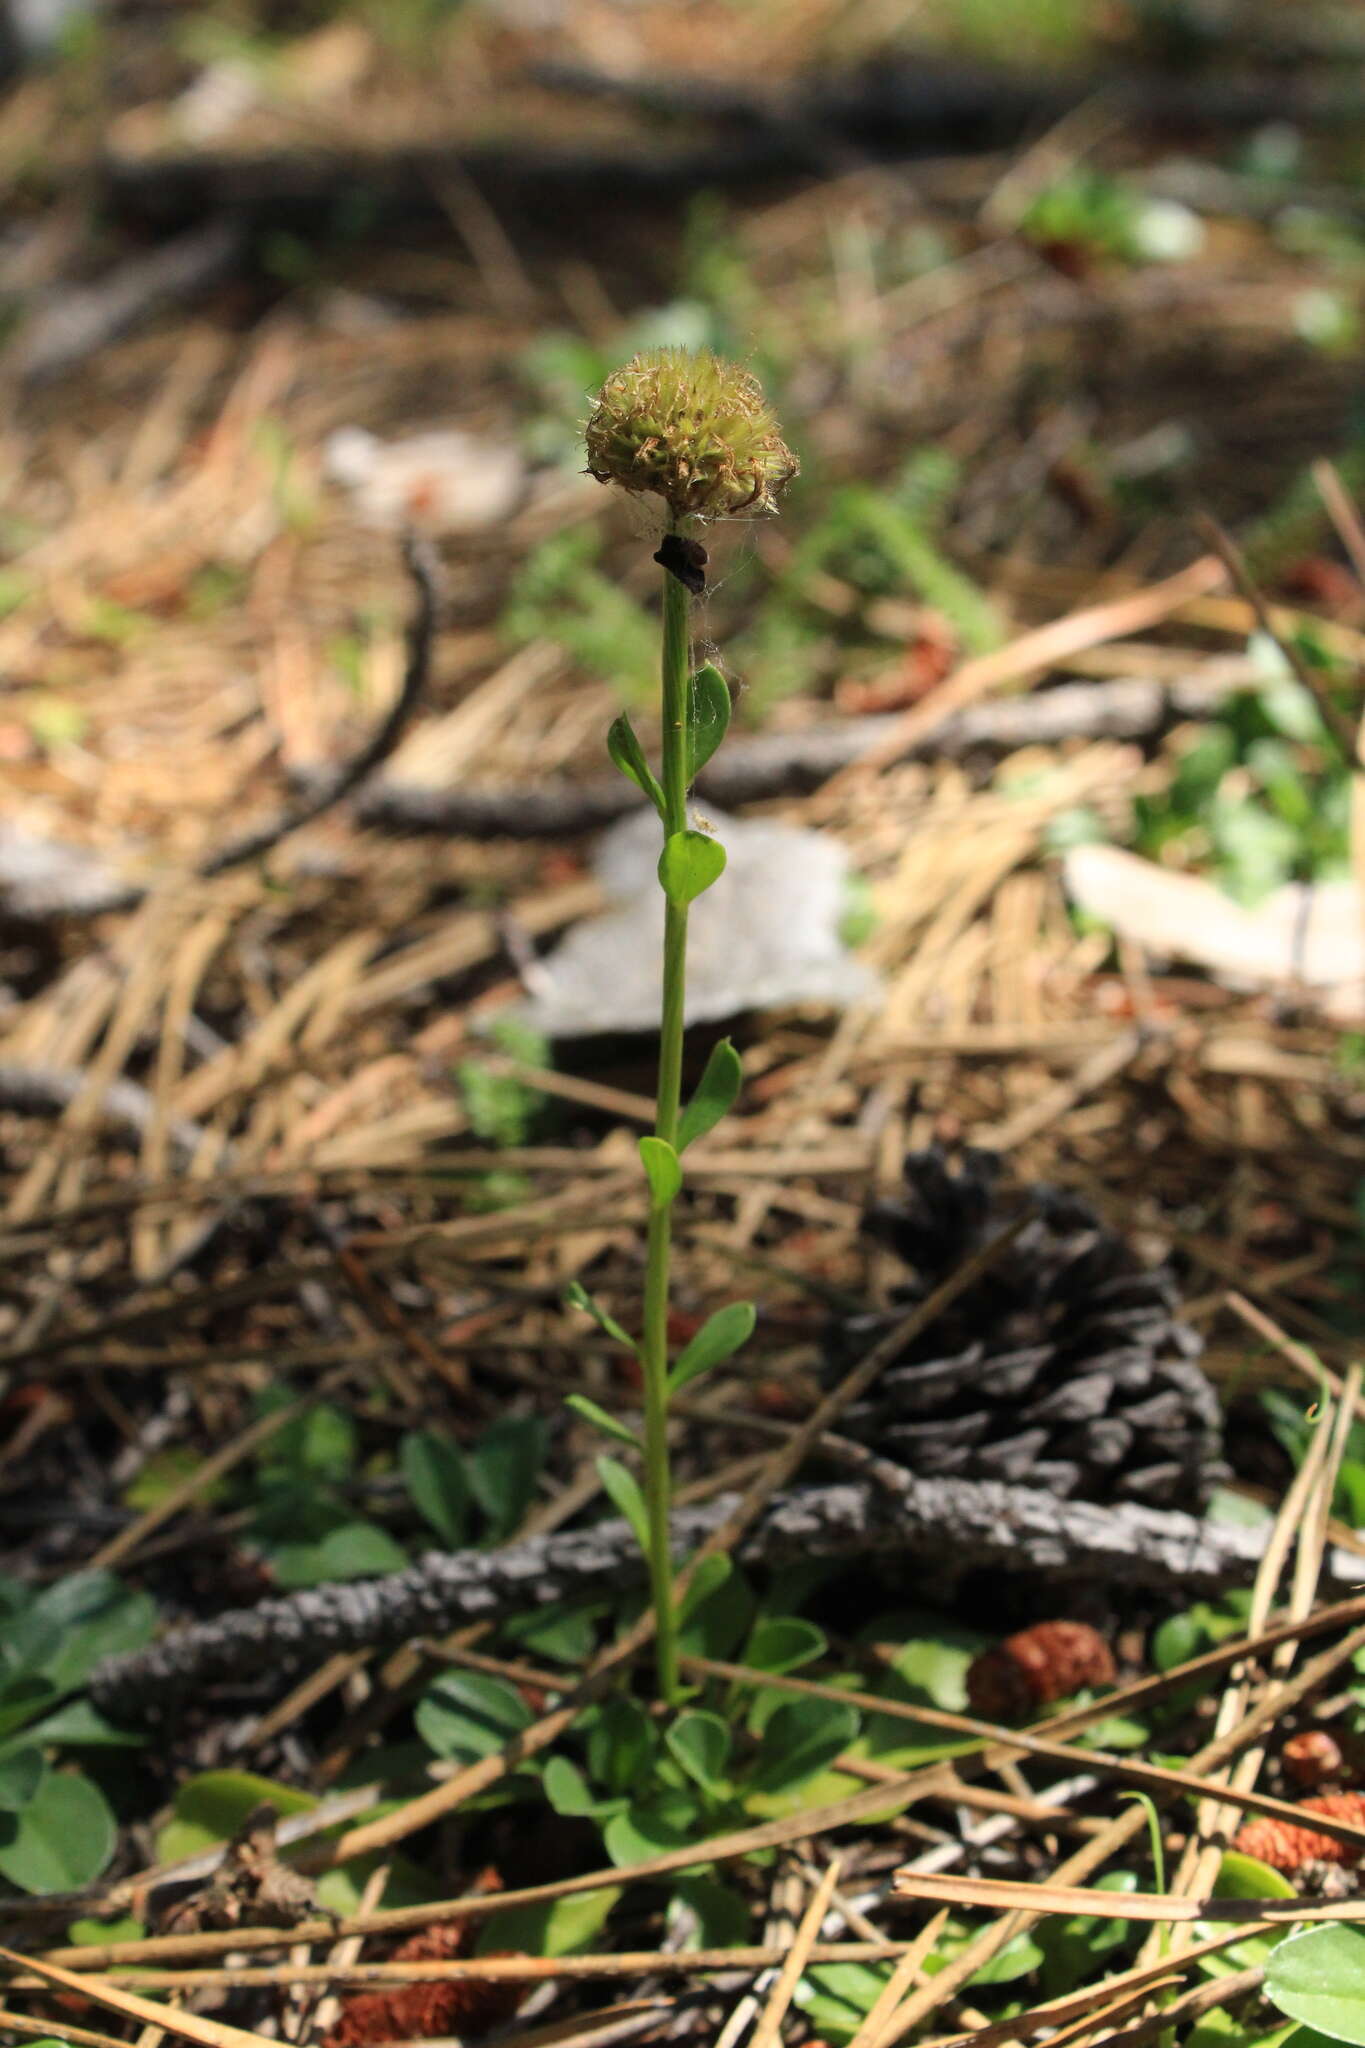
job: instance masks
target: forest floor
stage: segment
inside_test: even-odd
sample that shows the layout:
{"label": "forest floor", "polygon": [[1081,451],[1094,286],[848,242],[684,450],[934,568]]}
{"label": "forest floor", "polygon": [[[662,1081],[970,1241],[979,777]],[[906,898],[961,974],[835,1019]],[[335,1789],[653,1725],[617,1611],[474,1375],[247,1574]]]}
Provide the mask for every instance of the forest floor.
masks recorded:
{"label": "forest floor", "polygon": [[[1365,1518],[1365,1438],[1313,1422],[1358,1408],[1365,1026],[1352,886],[1365,864],[1353,775],[1365,633],[1359,354],[1365,187],[1330,51],[1257,45],[1179,73],[1181,110],[1065,79],[1149,75],[1125,9],[1063,51],[1020,44],[1022,109],[992,72],[890,62],[875,8],[584,5],[562,12],[353,8],[321,22],[131,7],[12,84],[1,108],[4,507],[0,512],[0,1605],[0,1924],[11,1947],[100,1973],[98,1998],[54,2006],[16,1975],[0,2027],[96,2043],[151,2022],[199,2041],[459,2038],[857,2040],[982,2034],[1106,1978],[1111,2023],[1188,2040],[1233,1966],[1246,2013],[1218,2042],[1280,2038],[1259,2007],[1269,1925],[1210,1962],[1210,1892],[1274,1888],[1223,1853],[1229,1810],[1187,1800],[1217,1781],[1278,1829],[1297,1786],[1277,1747],[1262,1782],[1216,1740],[1332,1726],[1350,1786],[1356,1607],[1312,1623],[1330,1714],[1279,1651],[1224,1684],[1234,1645],[1311,1614],[1314,1567]],[[996,1152],[1008,1187],[1077,1196],[1140,1264],[1164,1266],[1229,1418],[1220,1526],[1276,1530],[1254,1591],[992,1572],[955,1599],[916,1564],[736,1571],[693,1616],[693,1751],[648,1708],[648,1658],[620,1725],[575,1689],[620,1615],[609,1589],[504,1626],[209,1681],[141,1748],[78,1697],[99,1658],[220,1610],[600,1520],[596,1446],[565,1394],[631,1414],[636,1370],[564,1297],[576,1282],[636,1330],[643,1255],[636,1135],[652,1126],[653,1051],[624,956],[592,1035],[549,1038],[536,1022],[546,954],[608,901],[591,855],[610,814],[604,731],[623,706],[653,747],[654,540],[581,470],[580,422],[606,371],[657,340],[712,346],[754,367],[803,463],[780,520],[715,529],[696,637],[736,685],[733,729],[701,804],[818,832],[847,854],[861,999],[772,1003],[738,944],[691,1063],[726,1023],[744,1062],[738,1111],[691,1158],[675,1264],[675,1341],[741,1289],[757,1302],[757,1332],[676,1426],[684,1502],[787,1487],[862,1312],[896,1313],[906,1268],[866,1214],[901,1197],[907,1154]],[[1091,1746],[1024,1760],[961,1719],[971,1658],[1011,1626],[1095,1622],[1119,1653]],[[1012,1882],[1166,1890],[1125,1781],[1163,1802],[1176,1931],[1164,1939],[1060,1890],[1052,1922],[1020,1915]],[[314,1923],[248,1816],[268,1800],[340,1923]],[[883,1916],[891,1869],[912,1855],[966,1874]],[[763,1730],[786,1700],[812,1768],[783,1779]],[[1007,1351],[1019,1337],[966,1298],[954,1341]],[[481,1916],[502,1963],[476,1970],[451,1933]],[[743,1725],[733,1756],[707,1760],[715,1720]],[[632,1772],[658,1772],[661,1805],[631,1807]],[[215,1904],[194,1888],[236,1834]],[[824,1946],[783,1978],[794,1927]],[[1203,1684],[1151,1678],[1209,1652]]]}

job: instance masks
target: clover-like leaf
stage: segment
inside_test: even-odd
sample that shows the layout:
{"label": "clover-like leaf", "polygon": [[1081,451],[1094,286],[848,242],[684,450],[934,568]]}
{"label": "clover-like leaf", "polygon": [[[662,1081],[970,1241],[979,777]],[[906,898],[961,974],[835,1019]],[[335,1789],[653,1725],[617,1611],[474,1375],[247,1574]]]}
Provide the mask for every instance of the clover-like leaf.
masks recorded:
{"label": "clover-like leaf", "polygon": [[668,900],[675,908],[684,908],[713,885],[724,870],[726,863],[725,849],[718,841],[702,832],[688,830],[671,834],[666,841],[658,865],[658,878]]}

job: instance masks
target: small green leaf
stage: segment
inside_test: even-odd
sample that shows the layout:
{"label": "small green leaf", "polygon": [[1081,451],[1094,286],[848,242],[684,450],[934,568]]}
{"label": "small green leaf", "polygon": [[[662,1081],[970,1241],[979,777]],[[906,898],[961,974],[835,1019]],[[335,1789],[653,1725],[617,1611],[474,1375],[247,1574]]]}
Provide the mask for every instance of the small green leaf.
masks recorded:
{"label": "small green leaf", "polygon": [[762,1753],[749,1781],[752,1791],[762,1794],[787,1793],[830,1764],[858,1734],[859,1718],[853,1707],[827,1700],[799,1699],[779,1708],[769,1719],[764,1732]]}
{"label": "small green leaf", "polygon": [[336,1527],[315,1543],[287,1544],[275,1550],[272,1559],[273,1574],[280,1587],[297,1589],[329,1582],[372,1577],[405,1570],[409,1562],[407,1555],[379,1525],[357,1521]]}
{"label": "small green leaf", "polygon": [[627,1426],[613,1417],[588,1397],[576,1394],[566,1397],[565,1405],[605,1434],[633,1449],[640,1450],[639,1440]]}
{"label": "small green leaf", "polygon": [[687,742],[687,778],[689,785],[716,751],[725,735],[731,717],[731,698],[728,685],[719,670],[708,663],[693,673],[688,686]]}
{"label": "small green leaf", "polygon": [[237,1770],[220,1770],[201,1773],[183,1783],[175,1797],[172,1818],[156,1831],[157,1859],[162,1862],[176,1861],[230,1838],[257,1806],[268,1802],[281,1818],[312,1810],[318,1803],[317,1797],[259,1774]]}
{"label": "small green leaf", "polygon": [[692,1710],[681,1712],[665,1731],[665,1741],[670,1753],[683,1771],[706,1792],[717,1796],[726,1790],[725,1771],[729,1760],[731,1744],[730,1730],[719,1716],[711,1712]]}
{"label": "small green leaf", "polygon": [[1238,1899],[1295,1897],[1297,1889],[1283,1874],[1258,1859],[1240,1852],[1229,1850],[1224,1852],[1213,1889],[1214,1897]]}
{"label": "small green leaf", "polygon": [[506,1681],[480,1673],[454,1670],[443,1673],[429,1686],[415,1710],[414,1719],[421,1737],[440,1756],[464,1765],[494,1754],[531,1723],[531,1712],[518,1692]]}
{"label": "small green leaf", "polygon": [[489,1540],[500,1540],[520,1523],[533,1500],[549,1443],[548,1423],[540,1416],[502,1416],[484,1432],[465,1463],[472,1494],[490,1521]]}
{"label": "small green leaf", "polygon": [[608,751],[613,764],[648,797],[662,818],[665,813],[665,800],[663,790],[649,768],[642,749],[627,715],[623,712],[611,723],[607,738]]}
{"label": "small green leaf", "polygon": [[536,1905],[514,1908],[490,1918],[480,1934],[476,1947],[479,1954],[510,1949],[519,1953],[552,1957],[590,1950],[623,1890],[618,1886],[610,1886]]}
{"label": "small green leaf", "polygon": [[[618,1866],[627,1866],[670,1850],[686,1847],[699,1833],[695,1808],[689,1801],[663,1798],[612,1816],[603,1828],[603,1841],[611,1862]],[[699,1844],[698,1865],[705,1863],[704,1846]]]}
{"label": "small green leaf", "polygon": [[1286,2015],[1337,2040],[1365,2045],[1365,1932],[1352,1926],[1328,1923],[1286,1938],[1277,1947],[1267,1967],[1265,1990],[1270,1999]]}
{"label": "small green leaf", "polygon": [[400,1448],[399,1466],[411,1501],[449,1550],[461,1549],[468,1542],[471,1498],[462,1453],[450,1439],[434,1431],[413,1431],[403,1437]]}
{"label": "small green leaf", "polygon": [[827,1648],[827,1639],[821,1629],[802,1617],[780,1615],[762,1615],[756,1623],[740,1661],[752,1667],[774,1674],[787,1673],[822,1656]]}
{"label": "small green leaf", "polygon": [[699,1569],[680,1610],[679,1647],[683,1654],[723,1659],[732,1657],[752,1625],[756,1603],[754,1593],[745,1575],[733,1567],[712,1576],[715,1566],[726,1565],[729,1560],[720,1557],[705,1560]]}
{"label": "small green leaf", "polygon": [[730,1304],[712,1314],[679,1355],[669,1374],[670,1392],[675,1393],[732,1355],[747,1341],[755,1326],[756,1311],[752,1303],[740,1302]]}
{"label": "small green leaf", "polygon": [[596,1467],[604,1489],[620,1514],[628,1521],[644,1554],[649,1556],[651,1548],[647,1509],[640,1485],[633,1475],[615,1459],[604,1456],[597,1458]]}
{"label": "small green leaf", "polygon": [[646,1136],[639,1139],[639,1152],[649,1184],[652,1207],[657,1210],[668,1207],[680,1191],[682,1180],[681,1164],[672,1145],[657,1137]]}
{"label": "small green leaf", "polygon": [[542,1782],[547,1799],[554,1810],[562,1816],[601,1819],[623,1810],[626,1803],[624,1796],[602,1798],[594,1793],[583,1774],[568,1758],[557,1755],[551,1757],[544,1770]]}
{"label": "small green leaf", "polygon": [[716,882],[726,866],[725,848],[718,841],[701,832],[689,830],[671,834],[666,841],[658,865],[658,878],[668,900],[676,909],[685,907]]}
{"label": "small green leaf", "polygon": [[612,1794],[629,1793],[648,1777],[657,1746],[654,1728],[644,1707],[628,1694],[615,1694],[604,1703],[590,1731],[587,1744],[588,1767],[595,1781],[605,1785]]}
{"label": "small green leaf", "polygon": [[[117,1748],[138,1748],[146,1746],[149,1738],[145,1734],[115,1726],[96,1710],[87,1698],[74,1698],[29,1726],[23,1740],[45,1746],[60,1744],[82,1747]],[[8,1754],[10,1746],[0,1741],[0,1754]]]}
{"label": "small green leaf", "polygon": [[43,1778],[46,1766],[41,1749],[35,1747],[15,1748],[0,1760],[0,1813],[15,1813],[27,1806],[35,1795]]}
{"label": "small green leaf", "polygon": [[731,1041],[727,1038],[720,1041],[712,1050],[700,1080],[680,1119],[676,1149],[680,1154],[696,1139],[711,1130],[730,1110],[738,1096],[743,1078],[741,1061]]}
{"label": "small green leaf", "polygon": [[565,1289],[565,1299],[569,1304],[582,1310],[592,1317],[604,1333],[634,1352],[637,1346],[618,1322],[609,1315],[578,1281],[573,1281]]}
{"label": "small green leaf", "polygon": [[34,1796],[19,1814],[0,1814],[0,1875],[23,1891],[38,1895],[83,1889],[99,1875],[112,1855],[118,1833],[115,1818],[97,1787],[86,1777],[64,1771],[49,1771]]}
{"label": "small green leaf", "polygon": [[677,1907],[687,1908],[696,1920],[695,1936],[686,1946],[716,1948],[742,1946],[749,1937],[751,1913],[747,1900],[735,1890],[711,1878],[694,1877],[675,1881],[669,1911],[670,1922]]}

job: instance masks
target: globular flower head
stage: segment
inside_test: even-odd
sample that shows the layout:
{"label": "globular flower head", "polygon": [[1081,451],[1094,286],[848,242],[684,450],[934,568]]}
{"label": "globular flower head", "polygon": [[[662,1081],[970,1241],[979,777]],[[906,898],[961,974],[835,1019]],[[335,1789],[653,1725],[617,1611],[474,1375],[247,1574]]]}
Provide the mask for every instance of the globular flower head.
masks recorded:
{"label": "globular flower head", "polygon": [[745,370],[708,352],[660,347],[639,354],[605,381],[585,430],[589,473],[602,483],[614,482],[633,492],[659,494],[675,516],[753,516],[777,510],[777,497],[798,470],[797,460],[785,444],[756,379]]}

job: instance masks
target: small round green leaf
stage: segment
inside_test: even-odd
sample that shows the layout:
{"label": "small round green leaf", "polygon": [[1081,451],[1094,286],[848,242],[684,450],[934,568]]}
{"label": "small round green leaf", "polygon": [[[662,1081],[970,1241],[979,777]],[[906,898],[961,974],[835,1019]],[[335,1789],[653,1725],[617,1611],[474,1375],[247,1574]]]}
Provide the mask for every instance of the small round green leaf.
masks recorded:
{"label": "small round green leaf", "polygon": [[684,907],[713,885],[724,870],[726,863],[725,849],[718,841],[701,832],[689,830],[673,834],[666,840],[658,865],[658,878],[668,900],[676,908]]}
{"label": "small round green leaf", "polygon": [[682,1180],[681,1165],[676,1151],[666,1140],[647,1135],[639,1140],[639,1151],[650,1188],[651,1205],[655,1210],[668,1207],[680,1191]]}
{"label": "small round green leaf", "polygon": [[715,1713],[697,1710],[680,1713],[666,1731],[665,1740],[669,1751],[683,1771],[707,1792],[716,1794],[725,1790],[725,1773],[730,1754],[731,1736],[726,1723]]}
{"label": "small round green leaf", "polygon": [[102,1872],[114,1850],[117,1832],[115,1818],[97,1787],[86,1777],[62,1770],[47,1773],[37,1792],[19,1814],[0,1814],[0,1875],[24,1892],[41,1895],[85,1888]]}
{"label": "small round green leaf", "polygon": [[485,1674],[456,1670],[443,1673],[429,1686],[413,1715],[420,1735],[439,1756],[464,1764],[495,1754],[531,1722],[530,1708],[509,1683]]}
{"label": "small round green leaf", "polygon": [[471,1498],[462,1453],[452,1441],[434,1431],[415,1431],[405,1434],[400,1447],[400,1468],[412,1503],[450,1551],[463,1547],[468,1542]]}
{"label": "small round green leaf", "polygon": [[741,1060],[729,1038],[720,1041],[712,1050],[696,1090],[684,1109],[680,1121],[676,1148],[680,1154],[691,1143],[714,1127],[730,1110],[739,1094],[743,1077]]}
{"label": "small round green leaf", "polygon": [[46,1767],[41,1747],[17,1748],[0,1758],[0,1813],[15,1813],[27,1806],[35,1795],[43,1778]]}
{"label": "small round green leaf", "polygon": [[1365,2047],[1365,1932],[1349,1925],[1328,1923],[1284,1939],[1277,1947],[1267,1967],[1265,1990],[1270,1999],[1284,2014],[1337,2040]]}

